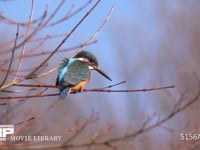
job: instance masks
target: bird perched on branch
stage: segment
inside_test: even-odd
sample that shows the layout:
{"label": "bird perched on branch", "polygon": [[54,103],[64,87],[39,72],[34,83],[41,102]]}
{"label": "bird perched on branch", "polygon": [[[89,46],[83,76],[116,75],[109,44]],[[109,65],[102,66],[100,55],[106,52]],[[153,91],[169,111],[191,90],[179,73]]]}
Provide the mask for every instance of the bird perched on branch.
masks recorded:
{"label": "bird perched on branch", "polygon": [[56,86],[58,86],[60,90],[60,94],[62,98],[65,98],[67,94],[68,95],[69,95],[71,91],[80,91],[82,92],[86,84],[89,82],[91,74],[91,70],[95,70],[97,71],[106,78],[111,81],[112,81],[110,77],[103,71],[98,67],[98,62],[96,57],[91,53],[83,50],[76,54],[73,58],[69,59],[65,58],[61,64],[60,64],[59,68],[59,72],[58,76],[56,80]]}

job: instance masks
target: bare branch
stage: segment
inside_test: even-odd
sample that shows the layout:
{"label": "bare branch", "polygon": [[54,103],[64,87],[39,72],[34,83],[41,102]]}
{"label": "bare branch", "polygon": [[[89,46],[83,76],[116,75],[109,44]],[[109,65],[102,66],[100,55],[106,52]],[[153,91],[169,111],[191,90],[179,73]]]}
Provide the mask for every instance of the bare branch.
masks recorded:
{"label": "bare branch", "polygon": [[107,22],[109,21],[114,10],[114,6],[113,5],[105,20],[104,21],[97,30],[85,43],[85,45],[84,43],[82,47],[80,47],[80,49],[76,51],[77,52],[73,54],[70,58],[74,57],[75,55],[85,48],[88,44],[92,42],[100,32]]}
{"label": "bare branch", "polygon": [[[87,7],[85,6],[87,6],[93,1],[91,0],[90,0],[78,9],[72,13],[71,14],[71,8],[69,11],[66,16],[65,16],[62,18],[61,18],[58,20],[48,25],[47,26],[47,27],[54,26],[60,23],[61,22],[62,22],[70,18],[75,15],[81,11],[85,8]],[[72,8],[74,6],[70,7]]]}
{"label": "bare branch", "polygon": [[170,86],[159,87],[155,88],[142,89],[138,89],[126,90],[117,90],[103,89],[99,88],[101,89],[85,89],[84,92],[142,92],[153,91],[166,89],[170,88],[174,88],[175,86],[174,85],[170,85]]}
{"label": "bare branch", "polygon": [[[84,89],[83,92],[141,92],[154,91],[166,89],[170,88],[174,88],[176,86],[170,85],[172,86],[167,86],[154,88],[144,89],[127,90],[117,90],[105,89],[105,87],[101,88],[89,89]],[[40,94],[25,96],[0,96],[0,99],[13,99],[26,98],[26,99],[38,97],[43,97],[54,96],[58,96],[59,94],[60,93],[56,93],[52,94]],[[45,88],[43,87],[50,88],[57,88],[57,86],[53,85],[43,85],[37,84],[39,85],[27,84],[13,84],[13,86],[31,87],[41,87]],[[118,85],[124,83],[124,81],[116,84],[110,85],[109,84],[108,88],[111,87],[117,86]],[[82,93],[79,91],[72,91],[71,94]]]}
{"label": "bare branch", "polygon": [[6,74],[1,84],[0,83],[0,87],[3,86],[7,79],[8,75],[10,72],[10,71],[12,64],[15,50],[18,37],[19,33],[19,24],[17,27],[16,37],[14,42],[14,46],[13,47],[11,56],[10,61],[8,68],[6,72]]}
{"label": "bare branch", "polygon": [[[16,73],[13,79],[14,82],[16,79],[17,78],[22,66],[24,56],[26,47],[27,46],[27,42],[25,42],[22,46],[21,55],[20,53],[19,63],[18,64]],[[32,26],[32,22],[34,7],[34,0],[32,0],[32,3],[30,13],[28,24],[27,29],[25,33],[25,39],[27,39],[30,34],[31,26]]]}

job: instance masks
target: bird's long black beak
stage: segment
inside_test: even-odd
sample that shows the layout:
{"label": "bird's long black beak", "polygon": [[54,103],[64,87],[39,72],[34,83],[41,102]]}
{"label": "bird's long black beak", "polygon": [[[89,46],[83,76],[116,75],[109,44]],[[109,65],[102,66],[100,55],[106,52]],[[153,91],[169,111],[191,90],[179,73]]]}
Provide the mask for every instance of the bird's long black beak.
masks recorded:
{"label": "bird's long black beak", "polygon": [[94,65],[92,65],[93,68],[106,78],[111,81],[113,80],[103,71],[98,67]]}

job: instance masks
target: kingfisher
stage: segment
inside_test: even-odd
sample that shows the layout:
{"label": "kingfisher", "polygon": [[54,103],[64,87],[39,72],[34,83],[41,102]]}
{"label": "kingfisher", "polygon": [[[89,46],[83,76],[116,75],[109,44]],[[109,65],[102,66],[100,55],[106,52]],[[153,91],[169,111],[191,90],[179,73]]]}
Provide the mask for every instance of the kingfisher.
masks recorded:
{"label": "kingfisher", "polygon": [[71,91],[78,91],[82,92],[85,86],[89,81],[91,76],[91,70],[95,70],[109,80],[112,81],[110,77],[103,71],[98,67],[98,62],[96,57],[90,52],[83,50],[82,50],[73,57],[69,59],[67,58],[64,59],[61,63],[58,69],[59,69],[59,73],[56,80],[56,86],[60,87],[59,88],[61,97],[64,98],[68,95],[70,95]]}

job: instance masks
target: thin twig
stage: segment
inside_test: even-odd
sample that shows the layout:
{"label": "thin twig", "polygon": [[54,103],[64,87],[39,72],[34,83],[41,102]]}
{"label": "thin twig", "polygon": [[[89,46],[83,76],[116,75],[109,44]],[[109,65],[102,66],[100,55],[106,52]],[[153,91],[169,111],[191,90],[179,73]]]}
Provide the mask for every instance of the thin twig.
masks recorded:
{"label": "thin twig", "polygon": [[125,81],[125,80],[118,83],[107,86],[106,87],[98,88],[96,88],[100,90],[104,89],[108,89],[113,87],[116,86],[123,84],[125,84],[127,82]]}
{"label": "thin twig", "polygon": [[[16,41],[16,35],[15,38],[7,42],[1,43],[0,47],[1,51],[0,50],[0,55],[6,54],[13,50],[14,49],[9,49],[3,50],[4,48],[5,47],[9,45],[12,45],[10,44]],[[18,34],[18,40],[22,38],[24,36],[20,35],[20,37]],[[1,59],[0,61],[5,61],[5,59]],[[17,25],[18,27],[18,24]]]}
{"label": "thin twig", "polygon": [[13,60],[14,56],[14,54],[16,46],[17,41],[19,34],[19,24],[17,27],[16,37],[14,42],[14,46],[13,47],[11,56],[9,66],[6,72],[6,74],[0,86],[0,87],[3,86],[7,79],[8,75],[10,72]]}
{"label": "thin twig", "polygon": [[97,30],[85,43],[85,45],[84,43],[82,47],[79,47],[81,48],[77,50],[76,53],[75,53],[69,58],[72,58],[73,57],[86,47],[87,45],[93,41],[103,28],[105,25],[110,19],[114,10],[114,6],[112,6],[112,7],[108,14],[106,18]]}
{"label": "thin twig", "polygon": [[66,0],[62,0],[60,3],[50,16],[46,21],[44,24],[45,24],[45,27],[47,27],[47,24],[51,21],[52,17],[53,19],[54,17],[63,5],[65,1]]}
{"label": "thin twig", "polygon": [[15,126],[19,125],[24,124],[30,121],[42,118],[43,117],[54,107],[58,104],[59,101],[60,103],[60,100],[58,99],[51,104],[49,106],[44,112],[36,116],[31,116],[33,117],[28,118],[24,121],[23,121],[16,123],[15,122]]}
{"label": "thin twig", "polygon": [[[18,64],[16,73],[13,79],[14,82],[18,76],[19,73],[21,69],[23,62],[23,60],[27,44],[27,42],[22,45],[21,55],[20,53],[19,63]],[[25,35],[25,39],[27,39],[30,34],[31,27],[32,25],[32,21],[34,9],[34,0],[32,0],[31,8],[30,13],[28,24],[27,29]]]}
{"label": "thin twig", "polygon": [[87,92],[142,92],[153,91],[165,89],[174,88],[176,87],[174,85],[170,85],[170,86],[159,87],[153,88],[139,89],[125,90],[118,90],[104,89],[85,89],[82,91]]}
{"label": "thin twig", "polygon": [[99,115],[93,112],[92,113],[91,115],[88,119],[84,120],[84,121],[72,136],[65,141],[62,145],[64,148],[65,146],[66,145],[72,141],[79,135],[82,133],[89,123],[90,124],[96,122],[98,120],[98,116],[96,115]]}
{"label": "thin twig", "polygon": [[[2,22],[4,21],[6,23],[13,25],[18,25],[22,27],[26,27],[29,23],[25,22],[19,22],[15,20],[9,19],[8,17],[4,16],[0,13],[0,18]],[[32,21],[32,24],[36,23],[42,19],[43,19],[44,15],[43,13],[42,16]]]}
{"label": "thin twig", "polygon": [[[71,10],[70,8],[68,13],[67,11],[67,15],[60,19],[48,25],[47,26],[47,27],[54,26],[60,23],[61,22],[62,22],[70,18],[78,13],[88,6],[92,1],[93,0],[90,0],[82,6],[77,9],[77,10],[70,14]],[[71,9],[73,7],[72,5]]]}
{"label": "thin twig", "polygon": [[28,92],[36,90],[39,90],[36,88],[26,88],[28,89],[18,90],[11,90],[13,91],[9,90],[5,90],[1,92],[12,93],[17,93]]}

